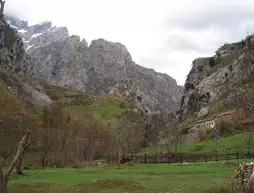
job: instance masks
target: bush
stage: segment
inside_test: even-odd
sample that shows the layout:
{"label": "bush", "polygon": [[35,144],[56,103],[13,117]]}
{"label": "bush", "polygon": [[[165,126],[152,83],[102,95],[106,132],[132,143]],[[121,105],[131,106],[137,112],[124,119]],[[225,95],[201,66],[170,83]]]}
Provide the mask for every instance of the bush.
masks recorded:
{"label": "bush", "polygon": [[119,105],[120,108],[125,109],[126,107],[126,103],[125,102],[121,102]]}
{"label": "bush", "polygon": [[231,122],[221,121],[218,125],[219,133],[222,135],[233,133],[235,130],[235,125]]}
{"label": "bush", "polygon": [[195,86],[191,83],[187,82],[185,85],[185,90],[187,91],[191,89],[195,89]]}
{"label": "bush", "polygon": [[192,150],[193,152],[197,152],[202,150],[204,147],[204,145],[195,145],[195,146]]}

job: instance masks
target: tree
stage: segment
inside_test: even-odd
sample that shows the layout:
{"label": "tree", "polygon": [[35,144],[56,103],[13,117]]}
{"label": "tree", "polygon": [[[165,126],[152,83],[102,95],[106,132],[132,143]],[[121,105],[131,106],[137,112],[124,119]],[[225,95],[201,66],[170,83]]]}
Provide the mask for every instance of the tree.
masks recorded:
{"label": "tree", "polygon": [[123,113],[120,118],[120,126],[118,130],[117,137],[117,145],[118,153],[120,156],[124,156],[124,154],[133,152],[134,151],[138,149],[136,148],[140,148],[142,141],[143,143],[144,136],[142,130],[144,130],[145,126],[143,120],[137,118],[137,114],[133,111],[128,111],[124,113]]}
{"label": "tree", "polygon": [[6,172],[3,171],[1,165],[0,166],[0,193],[6,193],[8,192],[7,187],[9,178],[20,157],[24,152],[26,148],[30,145],[31,141],[31,132],[29,129],[25,135],[24,135],[19,144],[18,147],[16,154],[15,154],[14,158],[10,164]]}
{"label": "tree", "polygon": [[52,107],[52,108],[50,111],[49,109],[45,107],[44,111],[43,124],[43,130],[44,128],[42,135],[42,145],[43,143],[42,149],[41,162],[41,166],[44,170],[45,169],[46,163],[46,157],[52,145],[57,129],[57,128],[56,124],[54,124],[56,117],[56,116],[59,112],[59,108],[58,110],[57,107]]}
{"label": "tree", "polygon": [[253,151],[254,147],[254,137],[252,133],[250,133],[245,139],[246,147],[248,150],[248,152],[251,152],[252,149]]}
{"label": "tree", "polygon": [[180,143],[180,131],[178,125],[179,127],[179,122],[175,120],[176,121],[172,121],[168,126],[167,137],[168,138],[167,143],[167,147],[168,145],[167,149],[170,150],[170,148],[169,146],[173,147],[172,146],[176,147],[175,148],[174,151],[177,152],[179,143]]}

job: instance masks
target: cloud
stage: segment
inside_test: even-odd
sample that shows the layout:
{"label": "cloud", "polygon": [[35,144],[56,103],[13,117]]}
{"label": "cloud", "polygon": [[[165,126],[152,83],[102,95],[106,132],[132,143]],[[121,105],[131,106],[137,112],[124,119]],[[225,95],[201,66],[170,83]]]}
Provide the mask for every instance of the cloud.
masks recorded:
{"label": "cloud", "polygon": [[186,76],[189,72],[191,68],[192,62],[196,57],[212,56],[218,47],[222,45],[226,42],[232,42],[241,40],[249,33],[254,32],[254,15],[252,14],[254,7],[254,0],[215,0],[211,1],[197,0],[120,0],[73,0],[69,3],[59,0],[8,0],[6,3],[6,11],[28,21],[31,25],[46,20],[51,20],[54,25],[63,26],[67,26],[71,34],[75,34],[87,39],[88,42],[94,39],[103,38],[111,41],[120,42],[124,44],[130,52],[134,61],[139,64],[146,67],[153,68],[157,71],[166,73],[176,79],[179,84],[184,84]]}

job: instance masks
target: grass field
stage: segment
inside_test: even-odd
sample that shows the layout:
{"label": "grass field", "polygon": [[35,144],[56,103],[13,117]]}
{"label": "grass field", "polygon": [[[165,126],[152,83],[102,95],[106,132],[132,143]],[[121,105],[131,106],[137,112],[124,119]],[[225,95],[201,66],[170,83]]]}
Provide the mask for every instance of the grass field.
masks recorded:
{"label": "grass field", "polygon": [[[254,137],[254,132],[244,132],[246,133],[233,134],[229,136],[219,139],[218,144],[218,148],[220,152],[220,153],[233,152],[246,152],[248,151],[246,143],[246,140],[248,136],[253,135],[253,139]],[[178,145],[177,152],[190,153],[207,152],[211,152],[214,146],[214,141],[210,140],[206,140],[193,144],[182,144]],[[157,152],[160,153],[167,152],[167,148],[163,146],[151,146],[149,147],[144,149],[139,153],[141,154],[148,153],[152,154]],[[172,151],[174,151],[176,147],[171,147]]]}
{"label": "grass field", "polygon": [[221,163],[199,164],[192,164],[185,166],[161,164],[155,165],[145,165],[113,166],[85,169],[61,169],[31,170],[25,170],[25,176],[13,176],[9,185],[10,193],[71,193],[139,193],[227,193],[231,192],[231,182],[230,178],[234,174],[234,170],[237,165],[236,162]]}

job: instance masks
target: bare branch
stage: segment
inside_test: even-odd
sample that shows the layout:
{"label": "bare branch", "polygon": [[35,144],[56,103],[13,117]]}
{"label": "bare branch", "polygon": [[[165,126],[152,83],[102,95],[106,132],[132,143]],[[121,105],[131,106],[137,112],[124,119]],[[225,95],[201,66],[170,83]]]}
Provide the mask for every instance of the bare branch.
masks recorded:
{"label": "bare branch", "polygon": [[18,149],[15,156],[8,169],[6,173],[5,174],[5,178],[8,179],[12,172],[17,162],[24,151],[26,147],[30,142],[31,138],[31,131],[29,130],[27,130],[26,136],[25,134],[19,144]]}

